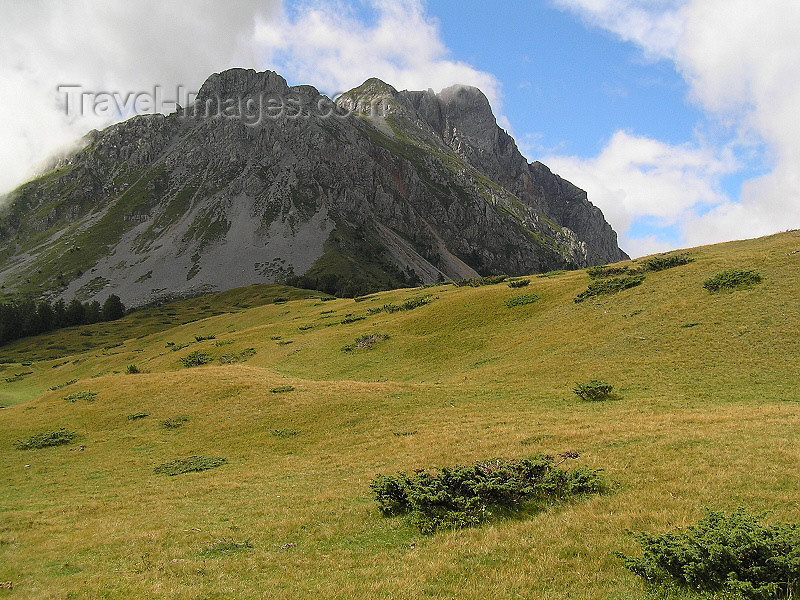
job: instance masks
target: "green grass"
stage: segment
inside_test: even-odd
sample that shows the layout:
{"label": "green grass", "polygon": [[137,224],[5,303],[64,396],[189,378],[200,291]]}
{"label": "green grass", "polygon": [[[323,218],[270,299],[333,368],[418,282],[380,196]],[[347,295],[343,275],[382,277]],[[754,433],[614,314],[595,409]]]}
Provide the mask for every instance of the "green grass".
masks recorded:
{"label": "green grass", "polygon": [[[696,522],[704,508],[774,512],[771,521],[800,522],[800,498],[796,478],[800,426],[798,276],[798,232],[690,250],[693,263],[650,273],[638,287],[573,303],[590,279],[583,271],[534,280],[539,300],[520,309],[505,309],[508,286],[439,286],[436,301],[409,311],[365,313],[425,292],[405,289],[375,294],[363,300],[321,300],[283,287],[286,304],[241,300],[250,307],[232,305],[240,290],[159,307],[137,320],[137,313],[77,341],[100,342],[86,350],[62,332],[1,348],[0,387],[0,430],[7,441],[0,449],[0,581],[12,581],[19,597],[190,598],[257,597],[308,598],[511,598],[640,600],[648,597],[645,584],[612,553],[637,554],[637,544],[626,531],[669,532]],[[376,474],[471,463],[491,457],[520,458],[541,453],[556,455],[571,451],[581,453],[575,464],[603,469],[612,491],[536,513],[505,516],[485,526],[424,536],[405,520],[382,518],[368,488]],[[732,294],[709,294],[702,283],[714,274],[733,268],[760,272],[763,282]],[[61,428],[80,433],[80,444],[19,452],[12,442]],[[571,392],[576,383],[599,377],[613,383],[621,402],[583,402]],[[225,466],[168,477],[153,469],[186,457],[226,457]],[[378,333],[392,337],[365,352],[341,352],[357,338]],[[215,360],[202,368],[184,369],[177,358],[199,349]],[[221,539],[253,547],[209,558],[202,553]],[[64,402],[66,394],[87,389],[98,394],[96,402]],[[220,364],[220,356],[256,349],[245,363]],[[172,432],[159,424],[177,414],[190,420]],[[58,359],[38,358],[48,345],[65,347]],[[339,322],[349,313],[367,317],[343,326]],[[129,363],[144,371],[134,377],[124,373]],[[34,371],[16,382],[4,381],[21,371]],[[176,355],[166,343],[190,346]],[[290,393],[270,393],[282,385],[296,388]],[[171,312],[174,324],[158,325]],[[150,414],[132,423],[127,415]],[[73,379],[72,387],[49,390]]]}

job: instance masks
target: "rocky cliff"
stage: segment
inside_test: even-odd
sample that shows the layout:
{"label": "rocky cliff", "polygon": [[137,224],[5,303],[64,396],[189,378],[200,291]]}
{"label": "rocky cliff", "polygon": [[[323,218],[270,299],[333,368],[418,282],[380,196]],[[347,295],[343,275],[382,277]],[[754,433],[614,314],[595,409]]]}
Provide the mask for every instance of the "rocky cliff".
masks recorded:
{"label": "rocky cliff", "polygon": [[456,86],[440,93],[399,91],[374,78],[332,101],[310,86],[289,86],[277,73],[235,69],[209,76],[193,104],[170,115],[143,115],[86,136],[84,148],[60,162],[54,170],[16,189],[0,211],[0,283],[5,293],[40,293],[101,300],[113,292],[132,306],[163,297],[224,289],[257,282],[287,280],[344,294],[486,274],[523,274],[609,262],[627,258],[617,245],[615,233],[582,191],[536,162],[529,164],[497,123],[485,96],[475,88]]}

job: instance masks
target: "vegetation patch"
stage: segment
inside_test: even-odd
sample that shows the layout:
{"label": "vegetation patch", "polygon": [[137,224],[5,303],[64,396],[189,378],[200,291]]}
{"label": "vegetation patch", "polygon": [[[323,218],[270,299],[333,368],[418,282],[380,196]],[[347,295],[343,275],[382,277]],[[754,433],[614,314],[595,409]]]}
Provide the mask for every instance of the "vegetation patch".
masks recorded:
{"label": "vegetation patch", "polygon": [[60,428],[59,430],[31,435],[27,440],[17,440],[14,445],[17,449],[22,450],[38,449],[68,444],[72,442],[77,436],[76,432],[67,431],[65,428]]}
{"label": "vegetation patch", "polygon": [[201,342],[209,340],[214,340],[216,339],[216,335],[210,335],[205,336],[199,335],[195,335],[194,338],[196,342]]}
{"label": "vegetation patch", "polygon": [[509,282],[508,287],[513,289],[518,288],[527,287],[530,283],[530,279],[518,279],[520,280],[514,280]]}
{"label": "vegetation patch", "polygon": [[256,354],[255,348],[247,348],[237,353],[233,353],[224,355],[219,358],[220,364],[232,364],[246,361],[247,360]]}
{"label": "vegetation patch", "polygon": [[128,364],[125,370],[126,374],[139,374],[142,372],[136,364]]}
{"label": "vegetation patch", "polygon": [[63,383],[53,386],[48,389],[51,391],[55,391],[73,384],[77,382],[79,380],[77,379],[73,379]]}
{"label": "vegetation patch", "polygon": [[227,459],[222,457],[210,456],[199,456],[195,455],[165,463],[154,468],[154,472],[158,474],[163,474],[171,476],[192,472],[197,472],[209,470],[220,466],[227,463]]}
{"label": "vegetation patch", "polygon": [[603,381],[594,379],[584,383],[577,383],[573,391],[580,399],[587,401],[600,401],[612,399],[613,386]]}
{"label": "vegetation patch", "polygon": [[299,434],[301,430],[291,429],[273,429],[270,433],[275,437],[284,438],[289,437],[293,437]]}
{"label": "vegetation patch", "polygon": [[566,273],[566,271],[564,270],[553,270],[537,275],[537,277],[542,278],[551,278]]}
{"label": "vegetation patch", "polygon": [[406,514],[422,533],[432,534],[441,529],[457,529],[477,525],[493,518],[525,509],[544,508],[547,504],[586,494],[601,492],[605,486],[599,470],[583,467],[567,471],[559,466],[567,460],[579,457],[574,451],[561,454],[558,463],[553,456],[543,455],[520,459],[491,459],[464,466],[447,467],[437,470],[417,469],[411,475],[401,472],[393,476],[378,475],[369,483],[380,510],[386,516]]}
{"label": "vegetation patch", "polygon": [[176,429],[181,427],[185,423],[189,421],[189,416],[177,416],[162,420],[160,424],[164,428],[170,430]]}
{"label": "vegetation patch", "polygon": [[479,277],[456,280],[452,282],[454,286],[459,287],[469,286],[470,287],[477,287],[502,283],[508,279],[508,275],[495,275],[491,276]]}
{"label": "vegetation patch", "polygon": [[270,391],[273,393],[285,393],[290,392],[295,390],[295,387],[291,385],[283,385],[272,388]]}
{"label": "vegetation patch", "polygon": [[248,540],[241,542],[231,541],[223,539],[212,543],[201,550],[199,554],[204,558],[218,558],[228,556],[252,549],[253,547],[252,543]]}
{"label": "vegetation patch", "polygon": [[340,322],[340,324],[348,324],[362,320],[363,320],[367,317],[360,315],[355,315],[349,314],[344,317]]}
{"label": "vegetation patch", "polygon": [[504,302],[505,306],[509,308],[530,304],[538,300],[539,296],[534,293],[529,293],[527,294],[522,294],[514,296],[507,298]]}
{"label": "vegetation patch", "polygon": [[744,289],[753,287],[762,281],[762,276],[757,271],[753,270],[730,269],[719,273],[708,279],[703,283],[703,287],[711,292],[730,291],[738,289]]}
{"label": "vegetation patch", "polygon": [[364,349],[366,350],[371,349],[377,344],[390,338],[388,334],[375,333],[377,334],[367,334],[360,336],[355,339],[354,343],[343,346],[342,350],[346,352],[351,352],[357,349]]}
{"label": "vegetation patch", "polygon": [[691,263],[695,260],[689,254],[683,253],[682,254],[662,255],[651,257],[643,260],[639,262],[641,271],[660,271]]}
{"label": "vegetation patch", "polygon": [[792,598],[800,594],[800,524],[777,523],[772,525],[761,524],[764,514],[752,514],[741,508],[730,514],[707,510],[697,524],[683,531],[654,535],[643,532],[633,534],[642,548],[642,557],[635,557],[617,553],[627,568],[653,585],[716,593],[728,593],[751,600],[764,600],[774,598]]}
{"label": "vegetation patch", "polygon": [[376,314],[382,312],[393,313],[410,310],[429,304],[433,301],[433,297],[430,293],[426,295],[407,299],[400,304],[388,303],[380,307],[369,308],[367,312],[370,314]]}
{"label": "vegetation patch", "polygon": [[79,400],[83,400],[91,402],[95,400],[98,394],[97,392],[89,391],[81,391],[72,393],[64,397],[64,400],[71,402],[75,402]]}
{"label": "vegetation patch", "polygon": [[588,268],[587,273],[591,279],[602,279],[635,273],[637,271],[627,266],[600,265]]}
{"label": "vegetation patch", "polygon": [[182,358],[180,360],[183,366],[188,368],[200,366],[211,363],[213,359],[210,354],[200,351],[194,351]]}
{"label": "vegetation patch", "polygon": [[645,276],[640,274],[626,276],[600,280],[592,282],[585,291],[581,292],[573,301],[579,303],[593,297],[609,294],[613,294],[639,285],[644,281]]}
{"label": "vegetation patch", "polygon": [[137,420],[148,417],[150,413],[142,412],[138,412],[127,415],[127,420]]}

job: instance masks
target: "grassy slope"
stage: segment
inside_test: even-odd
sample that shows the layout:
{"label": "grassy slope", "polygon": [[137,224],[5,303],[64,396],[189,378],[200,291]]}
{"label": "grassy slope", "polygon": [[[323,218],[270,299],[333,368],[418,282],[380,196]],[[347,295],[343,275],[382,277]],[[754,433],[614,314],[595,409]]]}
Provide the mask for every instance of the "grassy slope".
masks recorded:
{"label": "grassy slope", "polygon": [[[800,455],[800,385],[797,380],[799,301],[797,296],[800,232],[790,232],[767,238],[695,249],[696,263],[649,275],[643,285],[597,301],[574,304],[571,299],[589,283],[585,271],[534,279],[526,289],[440,287],[379,293],[364,301],[301,299],[278,305],[269,304],[176,326],[150,321],[151,329],[133,333],[136,314],[117,324],[104,340],[126,331],[124,345],[50,361],[0,365],[0,395],[10,407],[0,411],[0,581],[9,579],[24,597],[270,597],[643,598],[643,586],[611,553],[635,549],[625,529],[661,531],[695,521],[702,507],[772,509],[777,519],[800,520],[796,469]],[[402,520],[380,517],[367,487],[374,474],[490,457],[579,450],[585,463],[605,468],[616,487],[613,493],[482,528],[424,537]],[[766,280],[752,289],[713,296],[701,288],[706,277],[728,267],[758,268]],[[212,471],[169,477],[153,474],[153,466],[194,453],[225,456],[229,463]],[[15,451],[12,440],[64,426],[82,435],[73,445],[39,450]],[[596,377],[615,383],[623,399],[599,404],[580,403],[570,392],[573,382]],[[437,300],[412,312],[380,313],[351,324],[337,324],[346,314],[429,292]],[[217,357],[252,347],[258,352],[245,363],[182,369],[178,358],[198,349]],[[2,349],[21,361],[51,341],[71,349],[68,331]],[[205,558],[200,551],[219,539],[251,542],[254,548],[225,557]],[[358,335],[374,331],[393,336],[371,351],[341,352]],[[502,300],[524,291],[542,296],[535,304],[507,309]],[[164,430],[158,421],[182,414],[190,418],[179,430]],[[65,402],[67,392],[97,391],[96,401]],[[217,337],[173,352],[165,343],[183,344],[210,333]],[[3,378],[26,369],[35,373],[11,384]],[[149,372],[137,375],[121,373],[130,362]],[[294,437],[274,437],[275,429],[299,429]],[[79,381],[62,389],[35,394],[76,377]],[[276,395],[269,390],[287,383],[296,391]],[[131,422],[125,416],[140,410],[151,415]],[[196,301],[213,307],[220,300],[210,297]]]}

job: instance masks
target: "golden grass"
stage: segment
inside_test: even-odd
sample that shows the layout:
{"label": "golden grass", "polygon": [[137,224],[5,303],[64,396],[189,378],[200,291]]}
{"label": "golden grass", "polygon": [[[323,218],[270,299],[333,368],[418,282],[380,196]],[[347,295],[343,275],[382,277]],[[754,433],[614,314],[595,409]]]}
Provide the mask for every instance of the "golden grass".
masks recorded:
{"label": "golden grass", "polygon": [[[304,598],[643,598],[646,589],[611,553],[636,551],[626,529],[660,531],[694,522],[703,507],[770,509],[778,519],[800,521],[797,465],[800,461],[800,388],[798,380],[800,301],[796,295],[800,234],[791,233],[693,250],[696,263],[649,275],[642,286],[577,306],[572,300],[590,281],[583,271],[533,280],[528,289],[542,297],[534,304],[508,309],[502,301],[516,292],[503,285],[457,289],[450,286],[382,293],[366,301],[298,299],[281,305],[268,304],[128,337],[117,348],[86,351],[53,361],[32,360],[35,373],[11,384],[3,381],[22,365],[0,364],[0,431],[0,581],[12,580],[18,597],[200,598],[261,597]],[[612,493],[470,530],[422,536],[401,518],[382,518],[367,489],[375,473],[565,450],[581,451],[581,463],[603,468],[614,485]],[[756,268],[766,280],[751,290],[713,296],[701,288],[707,276],[729,267]],[[170,477],[152,472],[158,464],[195,454],[225,456],[229,462],[213,470]],[[13,440],[64,426],[82,436],[69,446],[27,451],[14,450]],[[570,391],[576,381],[597,377],[615,384],[623,399],[599,403],[581,403]],[[348,325],[328,323],[427,292],[438,299],[413,311],[375,315]],[[202,550],[220,539],[252,543],[253,548],[220,558],[204,558]],[[392,338],[367,351],[342,352],[341,347],[364,333],[388,333]],[[213,355],[215,365],[182,369],[179,358],[196,349]],[[243,364],[220,366],[218,357],[252,347],[257,353]],[[98,393],[94,401],[65,402],[66,394],[88,390]],[[167,431],[158,422],[182,414],[189,418],[181,428]],[[33,353],[66,334],[59,332],[32,341]],[[123,370],[133,362],[147,373],[128,375]],[[298,435],[277,437],[271,431],[294,428]],[[47,388],[77,378],[79,382],[52,392]],[[283,384],[296,390],[276,395],[269,390]],[[142,410],[151,416],[132,421],[126,416]],[[25,361],[24,345],[16,344],[14,356]],[[165,343],[192,344],[175,353]],[[194,335],[212,335],[217,339],[194,343]]]}

